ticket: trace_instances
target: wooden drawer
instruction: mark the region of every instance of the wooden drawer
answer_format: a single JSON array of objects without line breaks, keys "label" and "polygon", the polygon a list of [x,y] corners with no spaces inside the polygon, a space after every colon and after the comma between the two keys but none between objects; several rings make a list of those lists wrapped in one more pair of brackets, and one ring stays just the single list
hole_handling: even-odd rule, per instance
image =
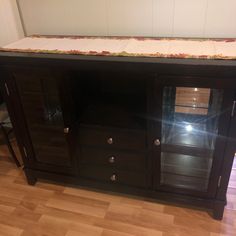
[{"label": "wooden drawer", "polygon": [[93,146],[106,147],[112,148],[129,149],[146,149],[146,134],[144,131],[116,129],[96,128],[88,126],[80,126],[79,131],[79,140],[80,144],[85,145]]},{"label": "wooden drawer", "polygon": [[113,184],[121,184],[139,187],[147,187],[148,185],[148,177],[146,173],[139,173],[135,172],[125,171],[118,170],[114,168],[109,168],[97,167],[85,165],[81,165],[79,168],[79,175],[84,178],[96,180],[106,182]]},{"label": "wooden drawer", "polygon": [[101,149],[86,147],[88,148],[83,148],[81,149],[79,159],[82,164],[100,165],[105,166],[118,168],[124,170],[137,170],[141,171],[146,169],[147,167],[147,154],[145,151],[141,152],[123,151],[116,151],[112,149]]}]

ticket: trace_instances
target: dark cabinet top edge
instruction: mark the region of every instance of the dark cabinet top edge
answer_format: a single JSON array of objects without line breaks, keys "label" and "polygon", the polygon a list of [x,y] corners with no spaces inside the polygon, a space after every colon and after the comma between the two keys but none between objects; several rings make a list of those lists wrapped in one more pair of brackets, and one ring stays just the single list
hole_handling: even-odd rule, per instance
[{"label": "dark cabinet top edge", "polygon": [[15,63],[25,63],[32,62],[30,63],[39,62],[48,62],[53,64],[53,62],[69,61],[84,62],[94,62],[101,63],[105,62],[112,63],[141,63],[148,64],[153,65],[151,64],[170,65],[170,64],[177,65],[181,65],[204,66],[219,66],[236,67],[236,60],[231,60],[209,59],[191,59],[187,58],[183,59],[177,58],[156,58],[140,57],[118,56],[102,56],[80,55],[54,54],[40,53],[35,53],[13,52],[0,52],[0,65]]}]

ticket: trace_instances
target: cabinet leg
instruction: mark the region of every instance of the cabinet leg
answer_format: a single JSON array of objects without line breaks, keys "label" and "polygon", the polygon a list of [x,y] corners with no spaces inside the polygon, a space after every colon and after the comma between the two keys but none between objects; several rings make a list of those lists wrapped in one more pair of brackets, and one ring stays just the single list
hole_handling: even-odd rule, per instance
[{"label": "cabinet leg", "polygon": [[226,202],[224,201],[215,201],[214,207],[213,210],[213,215],[214,219],[218,220],[222,220],[224,211],[224,206],[225,208]]},{"label": "cabinet leg", "polygon": [[34,175],[33,172],[28,169],[24,169],[25,174],[27,181],[29,185],[35,185],[37,181],[37,179]]}]

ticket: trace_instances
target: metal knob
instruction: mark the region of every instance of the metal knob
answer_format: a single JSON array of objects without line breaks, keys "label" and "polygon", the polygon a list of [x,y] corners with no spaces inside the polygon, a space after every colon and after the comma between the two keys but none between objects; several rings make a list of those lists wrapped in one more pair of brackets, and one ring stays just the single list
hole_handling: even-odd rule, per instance
[{"label": "metal knob", "polygon": [[155,139],[154,142],[155,147],[156,146],[160,146],[161,144],[160,140],[159,139]]},{"label": "metal knob", "polygon": [[117,181],[117,177],[116,174],[113,174],[110,178],[111,181],[113,182]]},{"label": "metal knob", "polygon": [[108,160],[109,162],[110,163],[114,163],[115,162],[115,158],[116,157],[112,156],[111,157],[110,156]]},{"label": "metal knob", "polygon": [[113,145],[113,139],[111,137],[107,139],[107,143],[111,145],[112,143]]},{"label": "metal knob", "polygon": [[64,128],[64,134],[68,134],[69,132],[69,128],[67,127],[68,128]]}]

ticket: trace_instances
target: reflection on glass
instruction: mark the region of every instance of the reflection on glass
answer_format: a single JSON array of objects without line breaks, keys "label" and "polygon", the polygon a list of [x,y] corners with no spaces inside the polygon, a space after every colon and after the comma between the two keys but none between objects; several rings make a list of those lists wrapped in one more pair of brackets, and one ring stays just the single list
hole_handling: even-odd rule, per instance
[{"label": "reflection on glass", "polygon": [[55,124],[62,123],[63,119],[62,112],[59,99],[59,95],[57,89],[56,85],[55,87],[56,82],[54,80],[50,79],[42,79],[41,82],[41,86],[43,98],[44,110],[44,121],[51,124],[51,123]]},{"label": "reflection on glass", "polygon": [[222,90],[203,88],[177,87],[165,87],[163,95],[163,112],[162,135],[161,171],[162,169],[161,182],[164,185],[170,185],[178,187],[196,189],[206,191],[208,186],[209,174],[212,166],[213,150],[214,152],[216,138],[218,131],[218,120],[221,108],[223,94]]}]

